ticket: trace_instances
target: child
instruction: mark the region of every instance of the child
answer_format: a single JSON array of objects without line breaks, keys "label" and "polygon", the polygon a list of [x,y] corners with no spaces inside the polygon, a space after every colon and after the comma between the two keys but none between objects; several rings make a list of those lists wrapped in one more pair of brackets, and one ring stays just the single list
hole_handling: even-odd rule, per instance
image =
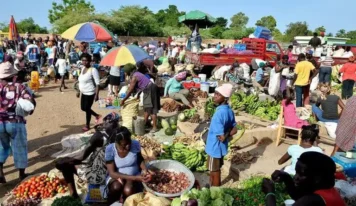
[{"label": "child", "polygon": [[224,160],[224,156],[227,155],[228,146],[228,142],[227,138],[236,134],[237,132],[235,117],[234,113],[228,104],[228,100],[232,93],[232,85],[228,84],[224,84],[216,89],[213,100],[214,102],[218,106],[214,115],[212,118],[207,138],[205,151],[209,156],[207,165],[210,172],[210,186],[221,186],[221,172],[220,170],[223,164]]},{"label": "child", "polygon": [[60,90],[61,93],[62,91],[62,86],[64,89],[68,89],[67,88],[65,85],[65,80],[64,82],[65,75],[67,71],[67,64],[65,59],[65,55],[66,54],[62,53],[59,55],[59,59],[57,61],[55,66],[58,68],[58,72],[61,77],[61,85],[59,90]]},{"label": "child", "polygon": [[323,153],[322,149],[318,147],[314,146],[313,147],[314,143],[315,142],[319,132],[319,130],[316,125],[312,125],[308,126],[303,126],[302,129],[302,140],[301,145],[293,145],[289,147],[287,153],[280,158],[278,162],[279,165],[281,165],[288,161],[290,159],[292,159],[291,165],[285,167],[284,171],[290,174],[291,175],[295,175],[296,173],[295,168],[299,157],[305,152],[309,152],[311,151]]},{"label": "child", "polygon": [[307,125],[308,125],[308,122],[303,120],[299,119],[296,113],[296,108],[292,102],[292,101],[294,98],[294,92],[291,87],[290,89],[289,86],[283,93],[283,98],[282,102],[284,121],[284,125],[287,126],[295,128],[302,128],[302,126]]}]

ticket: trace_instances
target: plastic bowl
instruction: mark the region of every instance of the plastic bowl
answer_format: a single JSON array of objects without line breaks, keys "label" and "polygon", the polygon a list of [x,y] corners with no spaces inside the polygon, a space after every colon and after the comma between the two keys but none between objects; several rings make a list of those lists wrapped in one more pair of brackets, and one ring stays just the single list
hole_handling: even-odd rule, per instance
[{"label": "plastic bowl", "polygon": [[193,188],[195,182],[195,178],[193,174],[186,166],[179,162],[172,160],[156,160],[148,163],[148,168],[153,170],[166,170],[181,173],[181,172],[187,175],[189,182],[190,180],[190,185],[184,190],[179,193],[171,194],[167,194],[161,193],[154,191],[150,188],[144,183],[143,184],[143,185],[147,192],[149,192],[155,195],[160,197],[171,198],[177,197]]}]

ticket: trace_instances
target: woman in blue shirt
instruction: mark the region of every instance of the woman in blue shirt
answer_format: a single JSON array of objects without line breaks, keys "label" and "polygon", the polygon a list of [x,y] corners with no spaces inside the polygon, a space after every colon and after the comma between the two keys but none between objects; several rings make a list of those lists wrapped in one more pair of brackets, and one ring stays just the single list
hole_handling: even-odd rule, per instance
[{"label": "woman in blue shirt", "polygon": [[125,127],[121,127],[113,134],[115,141],[115,143],[110,144],[106,147],[105,156],[106,165],[109,176],[107,178],[106,182],[108,190],[108,201],[109,205],[121,199],[122,196],[124,199],[133,194],[140,192],[141,186],[140,182],[147,182],[151,180],[153,172],[147,170],[141,151],[140,143],[135,140],[131,140],[131,134],[129,130]]},{"label": "woman in blue shirt", "polygon": [[235,117],[234,113],[228,104],[228,100],[232,93],[232,84],[224,84],[216,89],[213,100],[216,105],[218,105],[217,109],[212,118],[209,129],[206,145],[205,152],[209,155],[208,160],[208,168],[210,172],[210,186],[221,186],[221,172],[220,170],[223,164],[224,158],[228,151],[228,137],[235,135],[237,132]]},{"label": "woman in blue shirt", "polygon": [[183,88],[182,83],[181,83],[186,77],[187,73],[184,71],[177,74],[177,75],[167,81],[166,86],[165,84],[164,96],[169,97],[176,100],[181,100],[183,103],[184,104],[190,108],[191,108],[195,107],[187,100],[187,96],[189,95],[189,90]]}]

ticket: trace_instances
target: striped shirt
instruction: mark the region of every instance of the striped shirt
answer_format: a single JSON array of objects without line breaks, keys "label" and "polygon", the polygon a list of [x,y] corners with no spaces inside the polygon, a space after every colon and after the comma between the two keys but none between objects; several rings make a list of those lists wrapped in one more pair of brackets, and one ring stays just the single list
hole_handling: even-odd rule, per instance
[{"label": "striped shirt", "polygon": [[331,67],[334,62],[333,58],[329,56],[327,57],[321,57],[318,62],[321,63],[320,66],[321,67]]}]

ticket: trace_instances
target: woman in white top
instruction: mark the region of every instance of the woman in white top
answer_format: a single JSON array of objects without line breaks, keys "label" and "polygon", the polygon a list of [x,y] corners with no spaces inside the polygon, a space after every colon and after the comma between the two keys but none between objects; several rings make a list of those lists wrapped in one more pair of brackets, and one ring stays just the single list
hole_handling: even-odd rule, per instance
[{"label": "woman in white top", "polygon": [[66,72],[67,72],[67,63],[65,59],[65,54],[63,53],[62,52],[59,56],[59,58],[56,63],[56,67],[58,70],[58,72],[61,77],[61,81],[60,92],[62,92],[62,86],[64,89],[68,89],[67,88],[65,85],[65,80],[64,80]]},{"label": "woman in white top", "polygon": [[287,153],[283,156],[282,156],[278,162],[279,165],[281,165],[288,161],[290,159],[292,159],[291,165],[285,167],[284,171],[292,175],[296,175],[295,167],[299,157],[305,152],[309,152],[311,151],[323,153],[322,149],[318,147],[313,146],[315,142],[319,132],[319,130],[316,125],[310,125],[306,126],[302,126],[302,141],[300,145],[293,145],[289,147]]},{"label": "woman in white top", "polygon": [[94,102],[98,100],[99,94],[99,74],[97,70],[95,68],[91,67],[91,63],[92,59],[90,55],[86,53],[81,54],[81,59],[83,67],[80,74],[79,79],[78,77],[79,83],[79,88],[81,95],[81,110],[85,112],[86,114],[86,125],[83,129],[83,131],[88,131],[90,128],[90,124],[92,114],[96,119],[96,123],[100,120],[101,116],[93,111],[91,108]]}]

